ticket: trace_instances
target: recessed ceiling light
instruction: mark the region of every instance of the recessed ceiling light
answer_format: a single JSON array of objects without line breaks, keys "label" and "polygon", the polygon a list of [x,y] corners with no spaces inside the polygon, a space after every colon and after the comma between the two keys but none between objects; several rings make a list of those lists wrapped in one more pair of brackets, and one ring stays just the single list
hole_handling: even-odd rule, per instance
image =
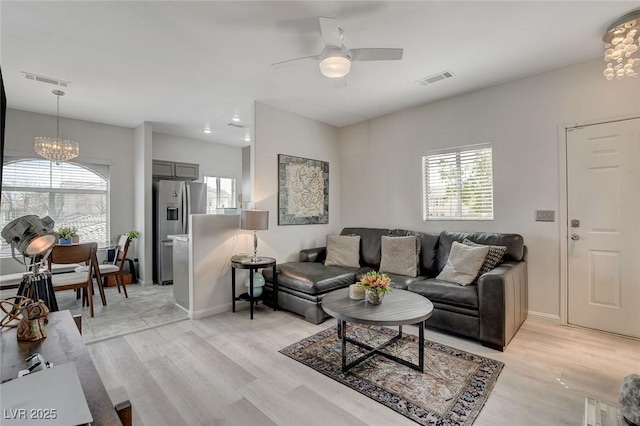
[{"label": "recessed ceiling light", "polygon": [[251,139],[249,136],[246,136],[244,140],[248,142],[252,140]]},{"label": "recessed ceiling light", "polygon": [[241,119],[237,116],[234,116],[232,119],[233,122],[239,122],[240,120]]},{"label": "recessed ceiling light", "polygon": [[212,132],[211,129],[207,128],[206,128],[202,131],[206,134],[210,134]]}]

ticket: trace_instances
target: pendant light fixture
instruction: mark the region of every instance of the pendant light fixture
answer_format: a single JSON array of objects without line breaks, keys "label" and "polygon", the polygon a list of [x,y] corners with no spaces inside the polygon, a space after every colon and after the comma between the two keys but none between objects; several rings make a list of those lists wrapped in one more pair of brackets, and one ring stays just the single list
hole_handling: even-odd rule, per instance
[{"label": "pendant light fixture", "polygon": [[629,13],[612,23],[603,37],[605,44],[604,60],[607,64],[603,73],[607,80],[611,80],[615,78],[619,80],[628,77],[637,77],[640,66],[640,9]]},{"label": "pendant light fixture", "polygon": [[63,139],[60,138],[60,123],[59,104],[60,96],[64,96],[65,92],[58,90],[52,90],[52,92],[57,98],[57,112],[56,116],[57,124],[56,137],[35,137],[35,151],[38,155],[55,163],[58,165],[62,162],[67,161],[76,157],[79,155],[79,144],[73,140]]}]

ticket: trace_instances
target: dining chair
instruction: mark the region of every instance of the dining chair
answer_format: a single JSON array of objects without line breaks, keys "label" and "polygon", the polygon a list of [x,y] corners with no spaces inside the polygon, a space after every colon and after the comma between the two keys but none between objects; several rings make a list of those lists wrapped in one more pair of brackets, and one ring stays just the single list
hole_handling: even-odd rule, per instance
[{"label": "dining chair", "polygon": [[[120,285],[124,289],[125,298],[129,298],[126,287],[124,283],[124,275],[123,270],[126,257],[130,243],[130,239],[126,234],[122,234],[118,238],[116,245],[116,252],[112,263],[98,264],[97,265],[96,275],[100,278],[107,280],[111,275],[115,279],[118,292],[121,293]],[[85,272],[88,266],[82,266],[75,269],[76,272]],[[98,285],[103,285],[100,281]]]},{"label": "dining chair", "polygon": [[75,290],[82,289],[82,306],[88,303],[90,310],[90,317],[94,316],[92,283],[97,247],[97,243],[80,243],[82,244],[62,245],[58,245],[54,246],[50,255],[48,265],[50,272],[52,268],[52,264],[86,263],[86,271],[57,274],[52,275],[52,283],[54,291]]}]

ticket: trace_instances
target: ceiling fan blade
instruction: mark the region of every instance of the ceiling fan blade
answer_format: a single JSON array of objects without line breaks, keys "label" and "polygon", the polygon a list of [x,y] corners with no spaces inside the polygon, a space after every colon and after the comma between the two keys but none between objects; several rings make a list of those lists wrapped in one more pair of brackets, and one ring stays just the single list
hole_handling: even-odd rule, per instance
[{"label": "ceiling fan blade", "polygon": [[352,61],[363,61],[386,60],[401,60],[403,55],[403,49],[399,48],[363,48],[359,49],[350,49],[349,53]]},{"label": "ceiling fan blade", "polygon": [[299,63],[308,61],[313,60],[317,61],[319,58],[318,54],[313,56],[310,56],[298,58],[271,64],[271,67],[275,69],[285,68],[291,66],[297,65]]},{"label": "ceiling fan blade", "polygon": [[342,41],[339,30],[337,20],[333,18],[319,17],[320,30],[324,41],[325,45],[329,46],[338,47],[342,47]]},{"label": "ceiling fan blade", "polygon": [[334,88],[337,89],[345,88],[347,86],[346,75],[345,77],[333,78],[331,79]]}]

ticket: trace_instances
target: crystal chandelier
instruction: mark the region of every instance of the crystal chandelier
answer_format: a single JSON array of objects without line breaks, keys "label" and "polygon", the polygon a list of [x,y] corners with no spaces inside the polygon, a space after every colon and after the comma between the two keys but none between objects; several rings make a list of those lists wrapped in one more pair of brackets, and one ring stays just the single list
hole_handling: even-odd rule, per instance
[{"label": "crystal chandelier", "polygon": [[52,90],[52,93],[57,96],[57,130],[55,138],[49,137],[35,137],[35,151],[38,155],[59,165],[62,162],[67,161],[76,157],[79,155],[79,144],[73,140],[61,139],[60,136],[60,125],[59,104],[60,96],[64,96],[65,92],[58,90]]},{"label": "crystal chandelier", "polygon": [[603,73],[607,80],[611,80],[615,78],[619,80],[625,77],[637,77],[640,66],[640,10],[636,10],[620,18],[611,24],[603,37],[605,44],[604,60],[608,63]]}]

